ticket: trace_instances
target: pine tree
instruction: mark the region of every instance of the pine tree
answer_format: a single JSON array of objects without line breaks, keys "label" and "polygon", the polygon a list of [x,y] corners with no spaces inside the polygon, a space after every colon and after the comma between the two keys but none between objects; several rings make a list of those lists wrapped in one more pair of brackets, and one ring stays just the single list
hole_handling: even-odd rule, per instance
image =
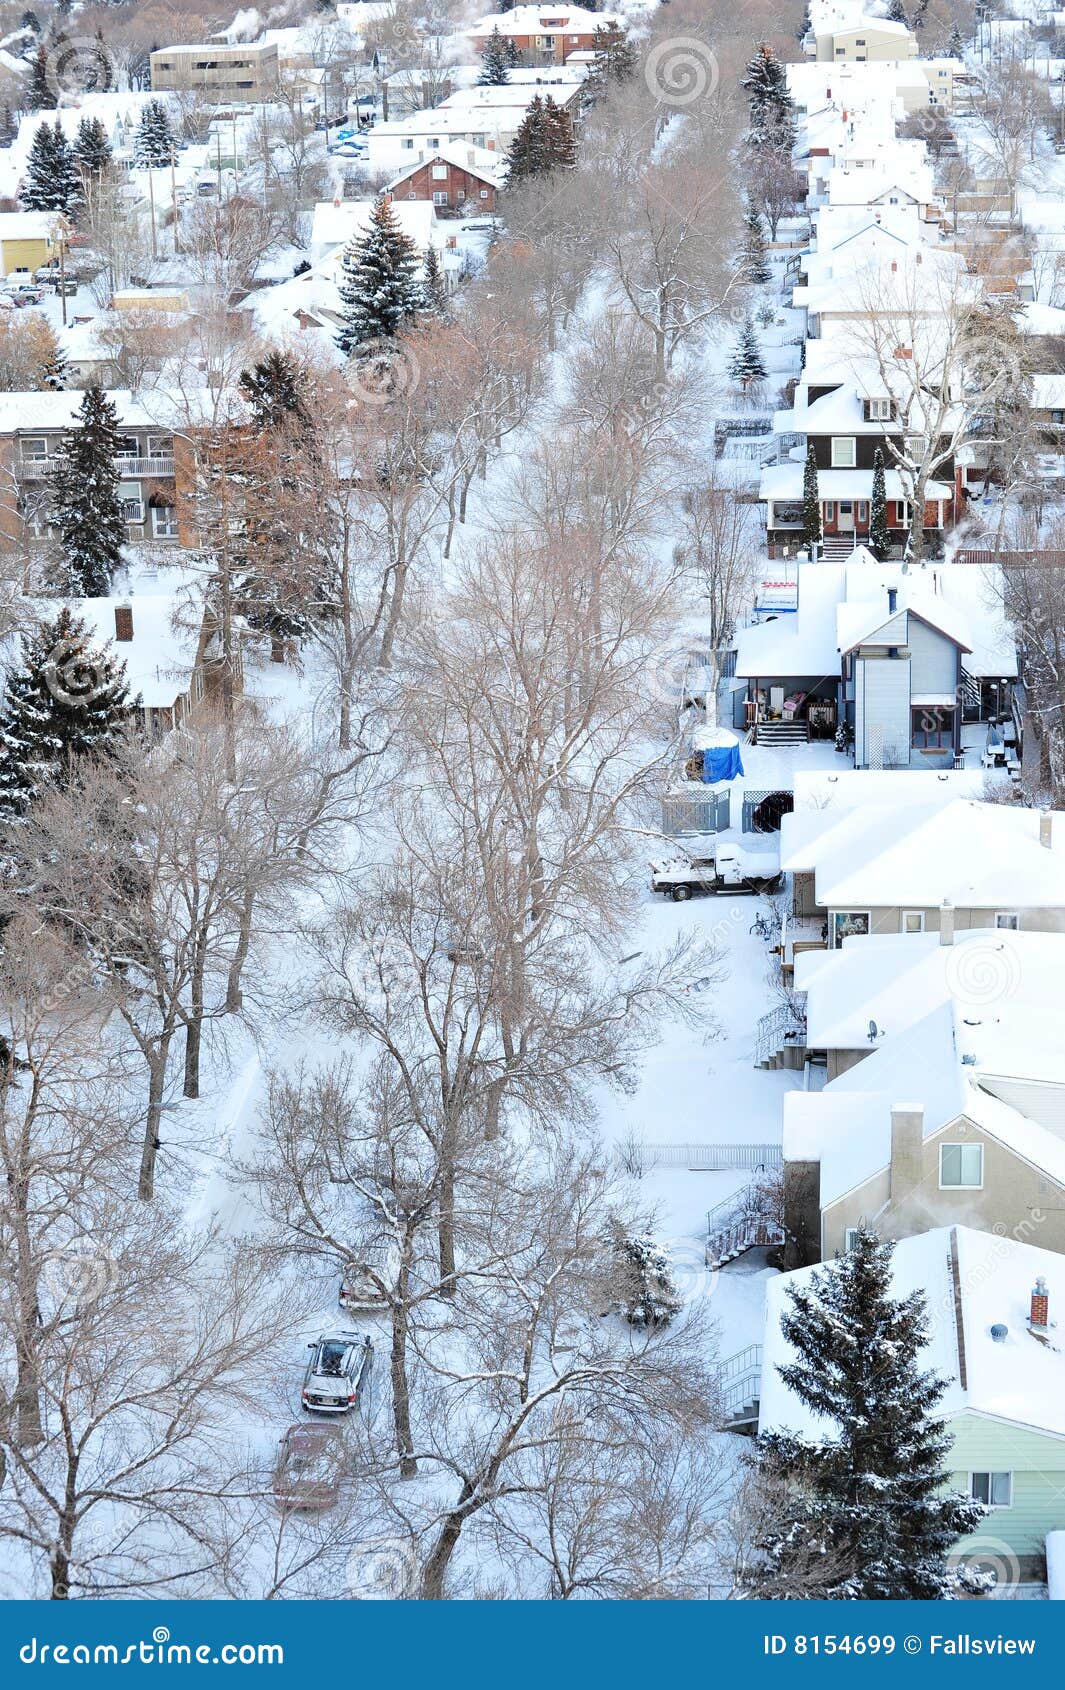
[{"label": "pine tree", "polygon": [[446,283],[437,250],[431,243],[426,252],[423,263],[422,286],[422,313],[436,319],[445,319],[448,314],[448,297]]},{"label": "pine tree", "polygon": [[51,484],[52,518],[61,542],[63,591],[75,597],[103,596],[110,592],[113,575],[121,560],[121,549],[125,539],[125,525],[117,491],[115,461],[118,454],[117,414],[113,403],[97,385],[88,387],[79,410],[80,424],[64,437],[62,453]]},{"label": "pine tree", "polygon": [[822,535],[821,509],[819,500],[817,467],[812,442],[808,447],[803,479],[803,524],[802,537],[804,545],[810,550],[821,542]]},{"label": "pine tree", "polygon": [[549,95],[545,101],[537,95],[531,102],[511,145],[507,160],[506,186],[510,187],[521,181],[558,169],[572,169],[577,162],[572,119],[568,112],[558,106]]},{"label": "pine tree", "polygon": [[505,43],[498,30],[495,26],[486,41],[481,54],[481,67],[477,80],[477,86],[500,86],[509,84],[509,72]]},{"label": "pine tree", "polygon": [[523,56],[513,36],[506,36],[504,40],[504,62],[508,70],[521,67],[523,63]]},{"label": "pine tree", "polygon": [[53,109],[56,105],[56,91],[49,81],[49,59],[47,49],[42,45],[38,49],[34,59],[27,95],[27,102],[30,109],[36,111]]},{"label": "pine tree", "polygon": [[879,561],[884,561],[889,555],[891,543],[890,532],[888,528],[884,456],[881,448],[877,447],[874,452],[868,548]]},{"label": "pine tree", "polygon": [[134,143],[134,156],[137,164],[144,168],[161,168],[169,163],[173,146],[173,135],[166,108],[158,100],[151,100],[145,104]]},{"label": "pine tree", "polygon": [[625,31],[615,24],[596,26],[593,35],[593,49],[595,57],[584,86],[584,93],[591,98],[597,98],[610,83],[629,81],[635,73],[638,63],[638,56]]},{"label": "pine tree", "polygon": [[737,345],[729,360],[729,375],[745,391],[754,384],[764,380],[767,373],[761,353],[759,341],[752,319],[748,314],[741,332]]},{"label": "pine tree", "polygon": [[9,671],[0,710],[0,822],[18,821],[45,787],[68,785],[75,772],[74,759],[81,757],[113,758],[120,753],[122,727],[135,702],[130,700],[124,665],[105,650],[94,646],[85,624],[66,608],[23,641],[21,661]]},{"label": "pine tree", "polygon": [[401,230],[390,202],[381,197],[374,206],[366,233],[351,240],[343,255],[340,292],[345,319],[336,341],[341,351],[350,356],[367,343],[394,340],[399,331],[412,320],[420,302],[420,288],[416,276],[418,261],[416,243]]},{"label": "pine tree", "polygon": [[630,1236],[616,1220],[611,1227],[614,1262],[614,1311],[621,1314],[633,1326],[641,1330],[668,1325],[683,1306],[672,1278],[668,1256],[660,1244],[650,1235]]},{"label": "pine tree", "polygon": [[752,198],[748,195],[746,212],[744,219],[745,231],[743,266],[746,279],[757,286],[766,283],[772,278],[766,255],[766,248],[762,218]]},{"label": "pine tree", "polygon": [[951,1438],[937,1412],[946,1382],[918,1364],[928,1333],[923,1291],[898,1299],[891,1295],[892,1246],[862,1226],[850,1251],[788,1290],[790,1307],[780,1320],[783,1333],[798,1357],[778,1370],[787,1388],[830,1427],[823,1443],[782,1431],[759,1438],[758,1462],[787,1484],[784,1520],[776,1523],[761,1545],[767,1563],[753,1575],[754,1595],[772,1596],[796,1557],[824,1550],[827,1574],[825,1590],[808,1592],[831,1599],[942,1599],[957,1590],[958,1580],[947,1564],[948,1552],[984,1517],[983,1505],[944,1489]]},{"label": "pine tree", "polygon": [[887,20],[902,24],[908,27],[908,20],[903,0],[891,0],[886,16]]},{"label": "pine tree", "polygon": [[961,61],[964,56],[964,43],[959,26],[955,23],[951,29],[946,48],[946,55]]},{"label": "pine tree", "polygon": [[36,130],[27,159],[25,175],[20,191],[20,203],[25,210],[58,211],[66,215],[71,215],[79,202],[80,192],[76,168],[59,118],[52,127],[43,122]]},{"label": "pine tree", "polygon": [[795,142],[795,108],[788,91],[784,68],[769,43],[761,42],[756,54],[748,64],[740,85],[748,92],[750,113],[749,141],[752,146],[790,148]]},{"label": "pine tree", "polygon": [[310,429],[311,419],[307,396],[307,373],[295,356],[288,351],[274,350],[239,377],[238,387],[251,408],[254,426],[259,429],[278,429],[294,426],[301,431]]},{"label": "pine tree", "polygon": [[99,180],[112,163],[112,150],[103,124],[98,117],[81,118],[72,149],[74,164],[84,179],[91,182]]}]

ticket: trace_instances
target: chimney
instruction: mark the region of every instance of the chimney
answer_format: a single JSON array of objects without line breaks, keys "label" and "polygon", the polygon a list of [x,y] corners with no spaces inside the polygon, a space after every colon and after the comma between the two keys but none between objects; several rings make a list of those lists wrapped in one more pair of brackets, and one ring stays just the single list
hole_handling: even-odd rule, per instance
[{"label": "chimney", "polygon": [[1029,1323],[1030,1327],[1041,1331],[1046,1330],[1048,1323],[1048,1291],[1045,1278],[1039,1276],[1036,1280],[1031,1296],[1030,1313]]},{"label": "chimney", "polygon": [[894,615],[897,610],[897,588],[893,587],[888,587],[888,606],[889,614]]},{"label": "chimney", "polygon": [[1053,819],[1052,812],[1048,810],[1042,810],[1039,814],[1039,841],[1041,846],[1049,850],[1052,846]]},{"label": "chimney", "polygon": [[894,1204],[910,1196],[923,1181],[923,1105],[911,1104],[893,1104],[890,1111],[891,1125],[890,1200]]},{"label": "chimney", "polygon": [[115,635],[116,641],[125,643],[132,642],[134,636],[133,615],[132,606],[127,603],[115,605]]},{"label": "chimney", "polygon": [[952,946],[954,942],[954,906],[950,900],[944,899],[940,907],[940,936],[939,941],[941,946]]}]

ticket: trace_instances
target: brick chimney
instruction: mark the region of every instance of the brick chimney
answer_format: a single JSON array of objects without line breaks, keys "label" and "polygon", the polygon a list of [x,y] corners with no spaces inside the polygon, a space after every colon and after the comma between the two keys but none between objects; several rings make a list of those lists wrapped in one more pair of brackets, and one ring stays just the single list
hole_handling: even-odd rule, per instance
[{"label": "brick chimney", "polygon": [[1052,812],[1048,810],[1042,810],[1039,814],[1039,841],[1041,846],[1048,849],[1052,848],[1053,819]]},{"label": "brick chimney", "polygon": [[923,1177],[923,1105],[911,1104],[896,1104],[891,1107],[890,1199],[894,1203],[908,1196],[920,1185]]},{"label": "brick chimney", "polygon": [[952,946],[954,942],[954,906],[950,900],[944,899],[940,907],[940,918],[939,941],[941,946]]},{"label": "brick chimney", "polygon": [[1039,1276],[1036,1280],[1031,1296],[1029,1324],[1033,1329],[1044,1330],[1048,1327],[1048,1291],[1045,1278]]},{"label": "brick chimney", "polygon": [[115,605],[115,635],[116,641],[125,643],[132,642],[134,635],[133,613],[132,606],[127,603]]}]

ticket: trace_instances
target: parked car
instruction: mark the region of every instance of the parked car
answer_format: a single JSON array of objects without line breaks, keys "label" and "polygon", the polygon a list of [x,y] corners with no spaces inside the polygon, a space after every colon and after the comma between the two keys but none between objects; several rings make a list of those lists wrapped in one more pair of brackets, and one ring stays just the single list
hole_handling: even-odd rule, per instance
[{"label": "parked car", "polygon": [[344,1442],[341,1428],[333,1423],[295,1423],[287,1429],[280,1441],[273,1479],[274,1498],[279,1508],[292,1511],[324,1511],[334,1506],[338,1499],[344,1459]]},{"label": "parked car", "polygon": [[368,1241],[364,1248],[362,1262],[347,1264],[342,1275],[338,1296],[339,1307],[350,1313],[383,1309],[386,1305],[378,1286],[380,1282],[389,1285],[394,1283],[399,1264],[397,1247],[393,1238],[385,1237]]},{"label": "parked car", "polygon": [[29,304],[39,304],[43,298],[43,289],[31,281],[25,282],[9,283],[4,290],[13,299]]},{"label": "parked car", "polygon": [[365,144],[353,142],[348,142],[332,146],[329,150],[332,156],[356,159],[364,159],[367,155],[367,150]]},{"label": "parked car", "polygon": [[720,842],[699,851],[677,856],[667,861],[652,864],[651,890],[671,896],[674,901],[685,901],[696,893],[766,893],[778,890],[782,880],[778,853],[770,850],[754,851],[730,842]]},{"label": "parked car", "polygon": [[40,267],[34,272],[33,279],[37,284],[46,284],[58,279],[60,275],[60,265],[55,260]]},{"label": "parked car", "polygon": [[369,1338],[361,1339],[354,1333],[320,1335],[308,1345],[311,1355],[304,1378],[301,1399],[303,1411],[328,1414],[346,1414],[356,1407],[367,1385],[372,1370],[373,1348]]}]

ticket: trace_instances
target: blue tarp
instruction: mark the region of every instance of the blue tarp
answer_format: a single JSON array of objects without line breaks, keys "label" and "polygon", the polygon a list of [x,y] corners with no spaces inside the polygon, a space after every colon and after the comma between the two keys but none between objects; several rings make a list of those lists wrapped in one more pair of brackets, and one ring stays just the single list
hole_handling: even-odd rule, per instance
[{"label": "blue tarp", "polygon": [[730,744],[706,749],[703,754],[703,770],[702,779],[704,783],[713,783],[732,779],[744,773],[738,744]]}]

